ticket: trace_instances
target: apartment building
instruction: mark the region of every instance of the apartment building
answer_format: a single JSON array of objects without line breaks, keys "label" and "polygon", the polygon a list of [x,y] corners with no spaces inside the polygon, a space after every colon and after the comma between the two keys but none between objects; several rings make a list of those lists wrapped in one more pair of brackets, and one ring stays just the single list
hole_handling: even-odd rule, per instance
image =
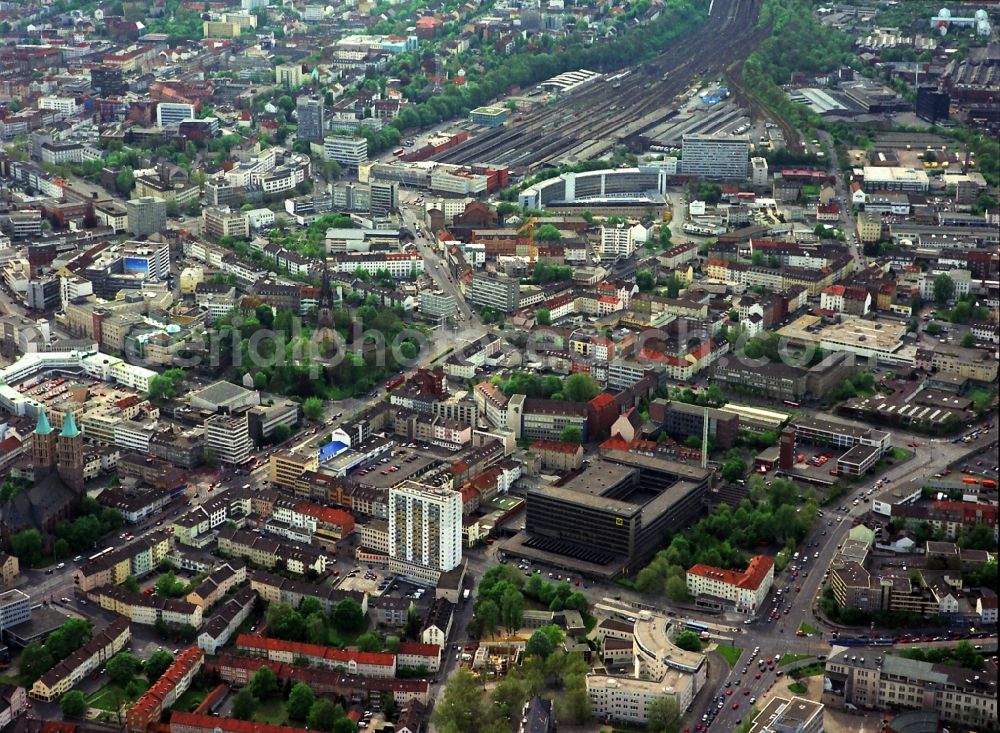
[{"label": "apartment building", "polygon": [[88,592],[98,587],[120,585],[129,577],[141,578],[156,568],[171,550],[171,534],[163,529],[158,529],[134,541],[106,552],[80,566],[74,573],[74,583],[79,590]]},{"label": "apartment building", "polygon": [[427,318],[435,320],[452,317],[457,313],[457,304],[454,295],[440,290],[425,290],[420,292],[419,305],[421,314]]},{"label": "apartment building", "polygon": [[688,591],[702,605],[724,606],[738,613],[754,616],[762,607],[773,582],[774,572],[774,561],[768,556],[756,556],[751,558],[746,569],[741,572],[717,568],[702,564],[697,564],[688,569],[686,575]]},{"label": "apartment building", "polygon": [[397,658],[395,654],[378,652],[365,652],[347,649],[342,649],[315,644],[287,641],[248,634],[240,634],[237,639],[236,646],[241,653],[251,656],[261,657],[270,661],[288,664],[297,663],[371,677],[391,678],[397,674]]},{"label": "apartment building", "polygon": [[[267,666],[273,671],[281,682],[291,685],[302,682],[312,688],[317,695],[354,700],[370,708],[377,708],[384,694],[389,694],[397,705],[404,705],[412,699],[425,704],[429,703],[429,681],[414,679],[397,679],[382,677],[367,677],[345,673],[341,671],[274,662],[265,659],[225,654],[219,658],[217,665],[221,679],[235,686],[245,686],[260,667]],[[171,733],[214,733],[230,719],[206,716],[209,728],[172,728]],[[261,733],[271,733],[256,723],[254,728]],[[171,724],[178,720],[178,716],[187,716],[176,712],[172,715]],[[289,733],[284,729],[278,729],[273,733]],[[245,728],[237,729],[241,733],[246,733]]]},{"label": "apartment building", "polygon": [[625,258],[629,257],[635,252],[635,240],[632,228],[626,224],[621,224],[611,227],[601,226],[600,252],[601,258],[607,260],[613,260],[620,257]]},{"label": "apartment building", "polygon": [[243,587],[224,603],[207,620],[199,633],[197,641],[198,647],[208,654],[214,655],[229,642],[238,629],[254,610],[256,595],[251,587]]},{"label": "apartment building", "polygon": [[286,539],[281,541],[258,533],[229,527],[218,530],[218,547],[220,552],[231,557],[243,558],[260,567],[273,568],[281,562],[287,571],[302,575],[311,572],[320,574],[326,571],[327,555],[305,544]]},{"label": "apartment building", "polygon": [[131,630],[127,619],[114,619],[82,647],[63,660],[35,681],[28,695],[34,699],[50,702],[57,700],[93,671],[100,669],[108,660],[127,646],[131,638]]},{"label": "apartment building", "polygon": [[330,612],[339,601],[350,598],[357,602],[367,615],[369,595],[360,592],[340,590],[328,585],[319,585],[294,580],[262,571],[250,571],[248,575],[253,590],[264,603],[282,602],[297,608],[304,598],[314,598],[319,601],[325,612]]},{"label": "apartment building", "polygon": [[172,707],[177,700],[189,687],[194,677],[204,665],[205,653],[197,647],[192,646],[182,651],[165,671],[142,696],[129,707],[126,716],[126,730],[130,733],[144,733],[159,722],[162,712]]},{"label": "apartment building", "polygon": [[288,488],[293,488],[301,476],[308,471],[317,471],[319,467],[318,453],[310,451],[295,452],[290,450],[277,451],[272,454],[269,461],[269,478],[273,485]]},{"label": "apartment building", "polygon": [[187,602],[201,607],[205,611],[219,601],[234,587],[245,582],[247,578],[246,564],[238,560],[234,560],[225,563],[215,569],[194,589],[184,597]]},{"label": "apartment building", "polygon": [[184,601],[164,598],[159,596],[136,593],[114,586],[105,586],[87,593],[88,599],[103,608],[125,617],[133,623],[154,626],[159,622],[178,627],[189,625],[197,629],[202,625],[202,608]]},{"label": "apartment building", "polygon": [[840,709],[873,709],[883,711],[916,710],[932,711],[944,721],[975,729],[993,726],[997,723],[997,672],[994,664],[977,672],[954,666],[917,661],[871,649],[847,648],[831,656],[827,661],[824,683],[823,704]]},{"label": "apartment building", "polygon": [[461,561],[462,501],[461,494],[447,489],[440,489],[420,484],[414,481],[406,481],[389,489],[389,525],[390,557],[407,564],[430,569],[437,572],[447,572],[458,566]]}]

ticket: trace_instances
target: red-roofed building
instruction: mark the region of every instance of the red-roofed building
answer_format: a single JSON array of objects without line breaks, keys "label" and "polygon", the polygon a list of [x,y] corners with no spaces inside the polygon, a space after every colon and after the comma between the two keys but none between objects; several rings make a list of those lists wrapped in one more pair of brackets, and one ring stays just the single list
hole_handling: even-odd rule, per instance
[{"label": "red-roofed building", "polygon": [[584,450],[580,444],[570,443],[556,440],[540,439],[531,444],[531,450],[539,455],[543,467],[565,472],[576,470],[582,463]]},{"label": "red-roofed building", "polygon": [[317,695],[329,695],[346,699],[349,705],[361,704],[367,707],[379,704],[383,693],[390,693],[398,706],[415,699],[424,704],[429,704],[429,682],[419,679],[375,678],[343,673],[336,670],[328,670],[267,661],[263,659],[223,653],[212,665],[212,670],[218,673],[221,679],[235,686],[245,686],[262,666],[268,666],[283,683],[287,682],[293,685],[300,681],[310,686]]},{"label": "red-roofed building", "polygon": [[126,729],[131,733],[144,733],[159,722],[163,710],[170,708],[189,687],[194,676],[204,664],[205,654],[200,648],[192,646],[182,652],[152,686],[128,710],[126,716]]},{"label": "red-roofed building", "polygon": [[416,670],[423,668],[429,673],[436,673],[440,667],[442,650],[438,644],[428,644],[410,641],[405,641],[400,643],[399,649],[397,653],[397,669]]},{"label": "red-roofed building", "polygon": [[217,731],[224,733],[304,733],[305,729],[239,720],[233,718],[181,712],[174,712],[170,719],[170,733],[213,733]]},{"label": "red-roofed building", "polygon": [[296,505],[295,510],[299,513],[310,517],[316,521],[316,528],[314,536],[318,543],[328,549],[334,549],[339,540],[353,532],[355,528],[355,522],[353,516],[348,512],[343,510],[303,501]]},{"label": "red-roofed building", "polygon": [[698,563],[687,570],[687,586],[690,593],[697,598],[700,605],[714,605],[733,609],[742,614],[753,615],[761,608],[773,581],[774,563],[770,557],[761,555],[751,558],[746,570],[742,572],[721,569]]},{"label": "red-roofed building", "polygon": [[588,431],[590,435],[597,437],[610,433],[611,428],[619,414],[619,410],[612,395],[606,391],[591,399],[588,403]]},{"label": "red-roofed building", "polygon": [[396,672],[396,657],[390,653],[352,651],[314,644],[286,641],[242,633],[237,640],[238,651],[265,658],[271,661],[290,664],[297,660],[304,660],[312,666],[330,669],[341,669],[351,674],[373,677],[394,677]]}]

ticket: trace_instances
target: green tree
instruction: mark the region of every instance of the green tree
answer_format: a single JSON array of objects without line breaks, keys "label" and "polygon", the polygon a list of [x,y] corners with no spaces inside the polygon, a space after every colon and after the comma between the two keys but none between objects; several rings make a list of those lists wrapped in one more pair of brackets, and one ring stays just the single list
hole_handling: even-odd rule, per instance
[{"label": "green tree", "polygon": [[603,391],[600,385],[588,374],[583,372],[579,372],[569,376],[563,383],[562,391],[566,399],[571,401],[586,402],[592,399],[598,395]]},{"label": "green tree", "polygon": [[647,716],[648,716],[647,729],[652,733],[676,733],[680,730],[682,721],[678,703],[675,697],[665,695],[654,700],[649,704]]},{"label": "green tree", "polygon": [[970,331],[964,334],[960,342],[962,347],[967,348],[973,348],[976,344],[976,338],[974,334]]},{"label": "green tree", "polygon": [[545,326],[551,326],[551,315],[549,310],[544,308],[536,310],[536,320],[538,325]]},{"label": "green tree", "polygon": [[381,652],[384,646],[383,641],[379,634],[373,631],[367,631],[356,638],[355,643],[362,652]]},{"label": "green tree", "polygon": [[734,482],[742,478],[745,474],[747,470],[746,463],[740,459],[732,459],[724,462],[721,473],[725,481]]},{"label": "green tree", "polygon": [[499,604],[502,621],[509,632],[515,631],[520,628],[523,623],[524,601],[523,595],[515,587],[508,587],[502,593]]},{"label": "green tree", "polygon": [[292,720],[305,721],[308,717],[309,713],[316,698],[311,688],[306,684],[301,682],[294,685],[289,694],[286,709],[289,716]]},{"label": "green tree", "polygon": [[534,237],[535,241],[557,241],[561,240],[561,233],[554,225],[546,223],[540,226],[535,230]]},{"label": "green tree", "polygon": [[690,599],[690,595],[684,578],[676,575],[667,578],[665,585],[665,591],[669,598],[675,601],[686,601]]},{"label": "green tree", "polygon": [[935,278],[933,284],[934,297],[936,302],[941,305],[948,303],[955,296],[955,284],[953,279],[946,273],[942,273]]},{"label": "green tree", "polygon": [[351,598],[345,598],[338,602],[333,609],[332,620],[335,627],[338,631],[345,633],[354,633],[360,631],[365,627],[366,617],[359,603]]},{"label": "green tree", "polygon": [[62,560],[69,556],[70,552],[69,544],[64,538],[60,538],[53,544],[53,551],[54,555],[57,560]]},{"label": "green tree", "polygon": [[25,529],[13,535],[11,539],[11,549],[13,554],[18,557],[20,563],[27,567],[32,567],[40,562],[42,555],[43,542],[41,534],[35,529]]},{"label": "green tree", "polygon": [[539,656],[545,659],[555,650],[548,636],[543,633],[539,630],[536,630],[529,639],[525,647],[526,653],[533,656]]},{"label": "green tree", "polygon": [[129,653],[125,652],[119,652],[106,663],[106,669],[109,679],[118,686],[123,687],[137,675],[141,667],[141,662],[136,657]]},{"label": "green tree", "polygon": [[135,179],[134,174],[131,168],[124,168],[115,175],[115,186],[119,193],[126,195],[131,192],[135,184]]},{"label": "green tree", "polygon": [[333,731],[334,727],[337,722],[343,715],[342,710],[331,701],[324,699],[317,699],[311,707],[308,717],[308,724],[310,729],[329,732]]},{"label": "green tree", "polygon": [[445,688],[440,702],[436,705],[432,715],[432,721],[439,730],[455,733],[479,733],[487,712],[484,708],[481,688],[475,677],[467,669],[462,669],[453,675]]},{"label": "green tree", "polygon": [[265,700],[277,695],[279,690],[278,681],[274,672],[268,666],[262,666],[254,675],[250,683],[250,687],[251,691],[256,698],[260,700]]},{"label": "green tree", "polygon": [[23,687],[29,687],[40,677],[52,668],[57,661],[46,646],[39,642],[31,642],[22,650],[19,669],[19,679]]},{"label": "green tree", "polygon": [[578,427],[570,425],[566,425],[560,433],[560,440],[563,442],[580,444],[583,440],[582,430]]},{"label": "green tree", "polygon": [[123,587],[127,590],[133,593],[140,593],[140,584],[134,576],[130,575],[124,580]]},{"label": "green tree", "polygon": [[500,610],[496,602],[490,599],[481,599],[477,604],[475,610],[475,615],[481,625],[482,630],[491,635],[495,634],[497,628],[500,621]]},{"label": "green tree", "polygon": [[144,671],[145,675],[151,684],[161,677],[174,661],[174,657],[171,653],[161,649],[154,652],[146,661],[144,667]]},{"label": "green tree", "polygon": [[684,650],[694,652],[700,652],[702,649],[702,644],[697,634],[689,630],[685,630],[677,634],[674,641],[675,645]]},{"label": "green tree", "polygon": [[58,704],[63,715],[69,718],[82,718],[88,707],[84,693],[78,690],[71,690],[63,695]]},{"label": "green tree", "polygon": [[637,286],[641,292],[651,292],[656,287],[656,280],[652,273],[646,269],[637,273],[635,281]]},{"label": "green tree", "polygon": [[250,720],[253,716],[258,703],[248,687],[245,687],[238,692],[234,698],[231,710],[231,715],[235,718],[241,720]]},{"label": "green tree", "polygon": [[303,413],[306,418],[314,422],[318,422],[322,418],[323,412],[323,401],[317,397],[308,397],[303,403]]}]

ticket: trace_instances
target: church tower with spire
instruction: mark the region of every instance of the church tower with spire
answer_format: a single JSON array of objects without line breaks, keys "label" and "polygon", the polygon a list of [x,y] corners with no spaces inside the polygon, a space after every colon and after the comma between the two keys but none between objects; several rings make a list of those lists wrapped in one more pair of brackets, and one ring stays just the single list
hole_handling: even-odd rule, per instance
[{"label": "church tower with spire", "polygon": [[56,434],[48,420],[45,410],[42,408],[39,412],[35,430],[32,437],[32,463],[37,478],[50,472],[55,468],[57,461]]},{"label": "church tower with spire", "polygon": [[321,284],[321,290],[317,313],[317,331],[315,335],[316,342],[327,348],[335,339],[333,311],[334,307],[334,296],[330,273],[327,265],[324,261]]},{"label": "church tower with spire", "polygon": [[66,485],[77,490],[84,490],[84,463],[82,434],[76,425],[72,411],[67,411],[57,443],[58,473]]}]

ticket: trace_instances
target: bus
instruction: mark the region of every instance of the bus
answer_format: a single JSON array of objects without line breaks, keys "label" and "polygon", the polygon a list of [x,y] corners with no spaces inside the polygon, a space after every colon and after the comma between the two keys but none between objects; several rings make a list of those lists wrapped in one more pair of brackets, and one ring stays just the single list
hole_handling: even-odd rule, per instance
[{"label": "bus", "polygon": [[793,408],[798,408],[800,407],[800,403],[789,400],[784,400],[782,405]]},{"label": "bus", "polygon": [[108,547],[89,557],[88,558],[88,562],[92,562],[113,551],[114,547]]},{"label": "bus", "polygon": [[398,148],[392,153],[396,157],[401,157],[403,156],[405,152],[403,148]]},{"label": "bus", "polygon": [[691,621],[685,622],[685,628],[700,633],[708,633],[709,628],[705,624],[697,622]]}]

